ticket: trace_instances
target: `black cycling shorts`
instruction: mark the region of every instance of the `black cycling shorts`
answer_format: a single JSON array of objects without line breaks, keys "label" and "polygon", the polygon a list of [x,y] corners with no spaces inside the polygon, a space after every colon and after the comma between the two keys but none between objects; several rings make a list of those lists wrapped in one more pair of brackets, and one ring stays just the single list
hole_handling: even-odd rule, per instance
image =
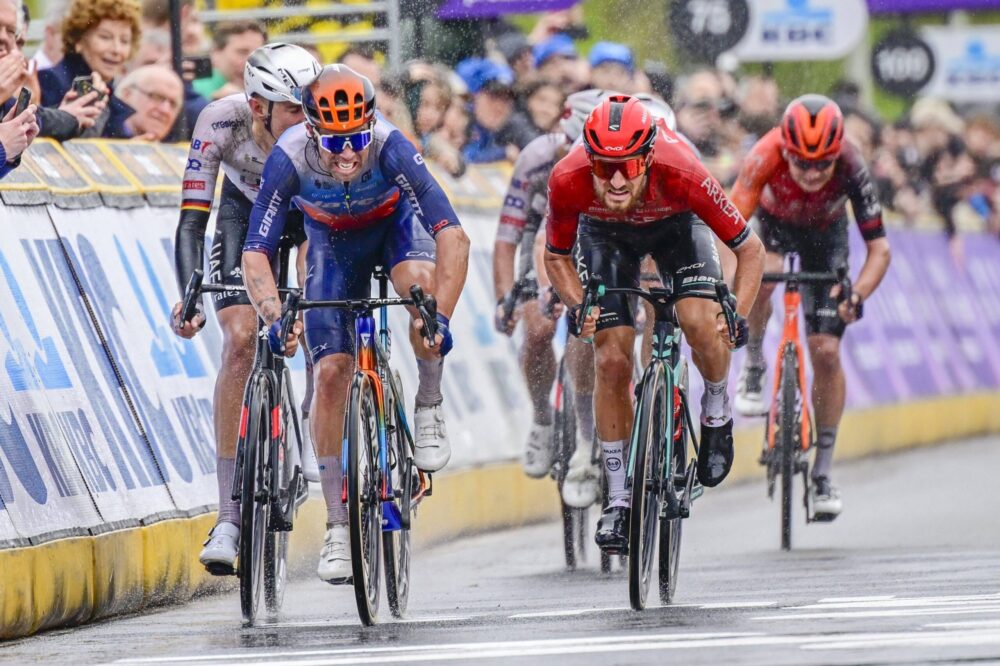
[{"label": "black cycling shorts", "polygon": [[[253,204],[226,176],[223,182],[221,199],[215,223],[215,233],[209,259],[210,282],[230,286],[243,287],[242,254]],[[292,209],[288,214],[284,238],[297,246],[306,240],[301,212]],[[213,294],[213,303],[216,311],[235,305],[250,305],[251,303],[245,291],[232,291]]]},{"label": "black cycling shorts", "polygon": [[[713,233],[707,225],[692,213],[683,213],[650,225],[640,226],[584,220],[579,225],[576,249],[577,269],[583,283],[592,275],[599,276],[607,288],[639,287],[641,262],[646,255],[652,256],[664,285],[673,284],[673,293],[711,289],[723,278]],[[634,326],[633,312],[636,298],[620,294],[609,294],[600,299],[601,314],[597,325],[598,331],[621,326]]]},{"label": "black cycling shorts", "polygon": [[[849,248],[848,243],[848,221],[846,216],[822,230],[784,224],[761,212],[754,223],[767,251],[780,254],[797,253],[800,258],[799,270],[810,272],[835,272],[837,268],[847,265]],[[807,334],[827,334],[841,337],[847,325],[838,315],[836,298],[829,296],[832,285],[802,285],[800,289],[803,305]]]}]

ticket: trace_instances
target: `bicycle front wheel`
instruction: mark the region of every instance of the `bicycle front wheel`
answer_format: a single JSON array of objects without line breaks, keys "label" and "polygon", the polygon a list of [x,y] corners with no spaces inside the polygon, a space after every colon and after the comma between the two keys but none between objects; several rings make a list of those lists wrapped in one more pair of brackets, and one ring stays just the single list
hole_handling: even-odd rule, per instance
[{"label": "bicycle front wheel", "polygon": [[656,363],[649,367],[644,378],[633,428],[631,469],[632,475],[628,565],[630,602],[633,610],[641,610],[645,607],[657,546],[656,537],[660,511],[661,489],[663,481],[663,444],[665,440],[667,410],[672,408],[672,403],[667,400],[667,388],[662,364]]},{"label": "bicycle front wheel", "polygon": [[791,550],[791,537],[793,493],[793,482],[795,473],[796,437],[798,430],[798,398],[799,394],[796,350],[793,344],[787,344],[782,355],[779,402],[778,445],[780,452],[781,500],[781,546],[783,550]]},{"label": "bicycle front wheel", "polygon": [[585,553],[587,509],[568,506],[562,499],[562,490],[569,467],[570,460],[574,454],[578,443],[576,439],[576,429],[575,406],[568,369],[563,362],[559,367],[558,401],[554,413],[554,440],[555,464],[552,469],[560,495],[563,534],[564,556],[567,570],[575,570],[578,563],[584,561]]},{"label": "bicycle front wheel", "polygon": [[[670,519],[664,518],[660,521],[659,559],[659,590],[661,603],[668,604],[673,600],[678,578],[681,539],[682,533],[682,516],[676,516]],[[684,419],[685,410],[682,405],[679,418],[673,421],[674,436],[668,473],[668,483],[673,483],[675,492],[679,495],[686,485],[684,481],[686,468],[687,438],[688,431]]]},{"label": "bicycle front wheel", "polygon": [[348,505],[352,563],[353,583],[359,616],[365,626],[376,624],[379,600],[382,532],[382,503],[380,498],[378,454],[378,416],[375,396],[368,376],[357,374],[352,384],[347,410],[347,424],[346,441],[348,461]]},{"label": "bicycle front wheel", "polygon": [[[410,536],[411,519],[397,529],[382,531],[386,593],[392,617],[403,618],[407,607],[409,588],[411,551]],[[387,429],[389,433],[389,446],[391,485],[397,497],[394,502],[401,515],[405,507],[409,509],[409,502],[403,502],[403,496],[412,492],[413,467],[407,439],[395,409],[396,400],[403,404],[403,397],[390,390],[393,402],[387,406]],[[402,386],[397,375],[395,386]]]},{"label": "bicycle front wheel", "polygon": [[[291,485],[294,473],[293,464],[294,456],[291,449],[300,447],[298,426],[295,422],[297,416],[290,381],[290,375],[286,369],[282,384],[280,406],[280,431],[271,450],[271,469],[273,484],[272,490],[278,495],[277,508],[283,512],[293,511],[297,498],[293,496]],[[272,615],[278,614],[282,605],[287,577],[287,558],[289,538],[289,531],[279,530],[269,530],[266,536],[264,554],[265,565],[264,580],[264,598],[267,611]]]},{"label": "bicycle front wheel", "polygon": [[269,507],[266,484],[267,474],[267,457],[271,433],[269,415],[272,402],[271,386],[266,376],[258,375],[252,379],[253,383],[248,402],[247,428],[242,439],[241,518],[239,549],[239,567],[241,608],[244,620],[249,625],[253,624],[258,610],[265,567],[265,544],[268,534]]}]

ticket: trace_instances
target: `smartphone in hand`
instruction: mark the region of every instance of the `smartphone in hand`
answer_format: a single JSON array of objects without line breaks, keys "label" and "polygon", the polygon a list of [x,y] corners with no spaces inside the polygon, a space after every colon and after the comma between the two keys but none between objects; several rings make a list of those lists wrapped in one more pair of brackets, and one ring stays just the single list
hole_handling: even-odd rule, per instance
[{"label": "smartphone in hand", "polygon": [[[97,89],[93,86],[93,80],[92,76],[78,76],[73,79],[72,86],[72,90],[76,92],[79,98]],[[101,100],[104,96],[103,92],[98,91],[98,95],[94,102]]]},{"label": "smartphone in hand", "polygon": [[31,96],[31,92],[27,87],[22,87],[18,95],[14,110],[13,117],[15,118],[23,113],[30,103]]},{"label": "smartphone in hand", "polygon": [[182,58],[185,65],[187,65],[184,70],[192,72],[194,79],[201,79],[213,77],[213,68],[210,57],[206,56],[190,56]]}]

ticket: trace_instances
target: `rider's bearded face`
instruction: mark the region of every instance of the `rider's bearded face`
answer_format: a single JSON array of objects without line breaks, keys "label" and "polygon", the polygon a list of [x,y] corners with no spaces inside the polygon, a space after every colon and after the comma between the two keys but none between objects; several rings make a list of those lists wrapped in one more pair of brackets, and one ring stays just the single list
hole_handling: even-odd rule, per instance
[{"label": "rider's bearded face", "polygon": [[[594,173],[592,178],[594,190],[596,197],[605,207],[614,212],[626,212],[636,207],[639,203],[648,181],[648,170],[631,179],[627,178],[623,168],[614,172],[610,179],[600,177]],[[650,157],[646,156],[647,170]]]}]

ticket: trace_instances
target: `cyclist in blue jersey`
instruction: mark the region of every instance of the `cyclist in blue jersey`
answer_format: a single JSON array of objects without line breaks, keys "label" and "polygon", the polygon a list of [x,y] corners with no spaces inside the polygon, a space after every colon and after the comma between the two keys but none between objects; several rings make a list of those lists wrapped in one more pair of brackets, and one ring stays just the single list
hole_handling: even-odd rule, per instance
[{"label": "cyclist in blue jersey", "polygon": [[[423,341],[416,311],[409,333],[418,364],[419,385],[415,401],[415,464],[424,471],[438,471],[448,462],[451,452],[442,415],[441,377],[444,357],[454,344],[448,325],[466,278],[470,244],[447,197],[426,168],[422,156],[398,129],[377,113],[373,83],[344,65],[329,65],[301,93],[306,122],[284,133],[265,164],[261,191],[254,206],[243,254],[244,279],[252,302],[269,329],[270,344],[275,351],[296,342],[303,329],[298,322],[285,340],[279,340],[281,304],[270,266],[291,207],[302,211],[308,240],[306,299],[342,299],[368,296],[374,266],[384,265],[397,292],[406,295],[414,283],[437,298],[439,333],[434,347]],[[340,460],[347,393],[354,368],[353,313],[336,309],[314,309],[304,313],[305,334],[314,368],[314,400],[310,425],[319,457],[321,482],[327,503],[327,532],[317,571],[320,578],[334,584],[349,582],[351,574],[347,509],[341,499],[342,474]]]}]

